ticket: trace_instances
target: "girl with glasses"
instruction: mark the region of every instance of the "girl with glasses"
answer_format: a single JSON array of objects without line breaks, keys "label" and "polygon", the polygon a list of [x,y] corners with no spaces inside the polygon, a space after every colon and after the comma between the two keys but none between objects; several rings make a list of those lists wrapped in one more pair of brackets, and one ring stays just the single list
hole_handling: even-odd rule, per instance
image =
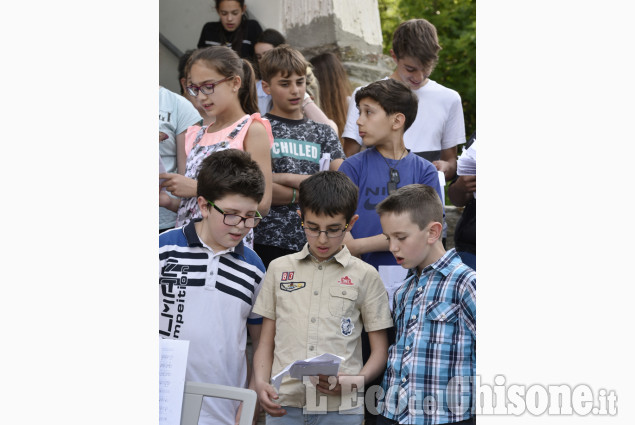
[{"label": "girl with glasses", "polygon": [[[265,193],[258,207],[259,215],[266,216],[271,205],[272,193],[272,175],[270,150],[273,144],[273,138],[269,121],[260,117],[258,110],[253,67],[228,47],[216,46],[195,51],[186,65],[186,74],[190,76],[190,83],[187,88],[190,95],[194,97],[199,106],[208,116],[213,117],[213,123],[207,126],[193,126],[188,128],[185,139],[185,150],[187,157],[185,175],[171,174],[162,174],[158,177],[165,179],[161,186],[181,199],[170,198],[166,193],[160,193],[160,205],[177,212],[176,227],[183,226],[193,218],[201,217],[196,198],[197,175],[202,160],[214,151],[232,148],[247,151],[259,165],[265,177]],[[251,247],[251,231],[245,241]]]}]

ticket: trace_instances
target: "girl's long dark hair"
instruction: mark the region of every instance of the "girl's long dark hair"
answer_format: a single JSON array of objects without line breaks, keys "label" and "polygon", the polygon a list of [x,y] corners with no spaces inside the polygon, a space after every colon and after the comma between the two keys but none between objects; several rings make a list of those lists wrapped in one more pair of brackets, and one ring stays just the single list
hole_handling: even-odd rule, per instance
[{"label": "girl's long dark hair", "polygon": [[205,48],[199,49],[194,52],[188,61],[185,68],[185,75],[189,74],[193,64],[200,61],[204,62],[207,66],[215,70],[224,77],[240,76],[242,82],[238,94],[241,106],[246,113],[250,115],[259,111],[257,99],[257,94],[253,66],[245,59],[241,59],[235,51],[225,46],[211,46]]}]

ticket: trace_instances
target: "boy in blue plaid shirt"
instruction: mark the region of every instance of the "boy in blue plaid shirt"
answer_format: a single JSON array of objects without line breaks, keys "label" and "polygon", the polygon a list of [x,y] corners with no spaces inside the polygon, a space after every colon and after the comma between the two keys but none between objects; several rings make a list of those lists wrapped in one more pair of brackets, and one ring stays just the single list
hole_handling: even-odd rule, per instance
[{"label": "boy in blue plaid shirt", "polygon": [[435,190],[427,185],[413,184],[401,187],[377,205],[376,209],[379,215],[383,233],[389,241],[389,248],[400,265],[414,272],[395,293],[393,303],[393,318],[396,329],[396,342],[390,346],[387,366],[382,384],[383,397],[379,396],[377,424],[420,424],[473,423],[472,408],[474,404],[472,383],[475,373],[476,293],[476,273],[464,264],[454,249],[446,252],[441,242],[443,213],[441,201]]}]

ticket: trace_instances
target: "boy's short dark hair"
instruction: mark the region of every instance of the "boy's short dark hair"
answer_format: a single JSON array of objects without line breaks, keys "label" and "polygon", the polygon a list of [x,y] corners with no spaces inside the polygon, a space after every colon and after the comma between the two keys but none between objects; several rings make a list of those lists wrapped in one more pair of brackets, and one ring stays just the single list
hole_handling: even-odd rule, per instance
[{"label": "boy's short dark hair", "polygon": [[287,43],[285,37],[278,31],[274,29],[270,28],[264,30],[257,39],[255,43],[265,43],[270,44],[274,47]]},{"label": "boy's short dark hair", "polygon": [[183,55],[179,58],[178,65],[178,77],[180,90],[180,94],[184,96],[184,90],[180,83],[182,78],[186,78],[186,74],[185,69],[186,69],[186,65],[192,55],[196,49],[190,49],[185,51]]},{"label": "boy's short dark hair", "polygon": [[406,84],[391,78],[389,78],[371,83],[359,89],[355,96],[355,101],[358,107],[361,100],[365,98],[370,98],[378,102],[388,115],[395,113],[402,113],[405,117],[404,133],[410,127],[416,118],[418,106],[418,100],[417,96]]},{"label": "boy's short dark hair", "polygon": [[294,72],[299,76],[306,75],[308,63],[301,52],[286,44],[282,44],[264,53],[259,63],[261,77],[263,81],[269,82],[280,72],[285,79]]},{"label": "boy's short dark hair", "polygon": [[249,153],[235,149],[228,149],[212,153],[202,161],[197,180],[197,196],[201,196],[210,201],[214,202],[228,195],[238,194],[254,200],[259,203],[264,196],[265,184],[265,178],[257,162],[252,159]]},{"label": "boy's short dark hair", "polygon": [[392,213],[396,214],[409,213],[412,221],[422,230],[431,222],[436,222],[443,223],[443,206],[440,198],[435,189],[430,186],[422,184],[409,184],[398,189],[383,200],[376,207],[376,211],[380,217],[384,214]]},{"label": "boy's short dark hair", "polygon": [[431,74],[438,61],[438,52],[442,49],[438,41],[437,32],[435,26],[425,19],[411,19],[401,23],[393,33],[393,38],[392,49],[398,60],[407,56],[415,58],[419,60],[424,68],[428,68]]},{"label": "boy's short dark hair", "polygon": [[338,214],[343,214],[348,224],[354,215],[357,208],[358,198],[358,188],[347,175],[339,171],[321,171],[304,180],[300,185],[300,190],[298,203],[303,216],[306,210],[309,210],[315,214],[320,215],[327,215],[333,217]]}]

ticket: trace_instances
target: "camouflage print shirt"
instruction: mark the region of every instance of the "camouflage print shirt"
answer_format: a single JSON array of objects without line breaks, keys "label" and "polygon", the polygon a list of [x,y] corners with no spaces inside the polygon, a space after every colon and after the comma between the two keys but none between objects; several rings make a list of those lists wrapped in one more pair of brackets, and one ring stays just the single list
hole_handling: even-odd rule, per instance
[{"label": "camouflage print shirt", "polygon": [[[331,161],[337,159],[344,159],[345,157],[339,138],[331,127],[305,118],[301,120],[291,120],[269,114],[264,117],[270,121],[274,139],[274,143],[271,150],[272,162],[272,169],[274,173],[289,173],[307,175],[314,174],[320,170],[319,160],[325,154],[330,154]],[[292,207],[286,206],[272,206],[268,214],[254,230],[254,243],[300,251],[306,242],[306,238],[301,227],[301,220],[296,211],[299,207],[295,203]]]}]

